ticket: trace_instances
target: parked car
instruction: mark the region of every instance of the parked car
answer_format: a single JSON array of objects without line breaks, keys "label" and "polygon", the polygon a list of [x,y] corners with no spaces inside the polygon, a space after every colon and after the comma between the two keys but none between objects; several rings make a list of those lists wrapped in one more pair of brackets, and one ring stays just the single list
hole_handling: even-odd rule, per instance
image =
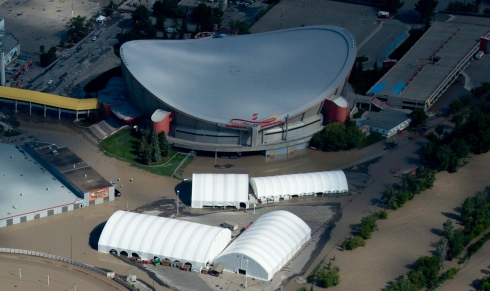
[{"label": "parked car", "polygon": [[90,39],[93,41],[94,41],[98,38],[95,36],[94,36]]}]

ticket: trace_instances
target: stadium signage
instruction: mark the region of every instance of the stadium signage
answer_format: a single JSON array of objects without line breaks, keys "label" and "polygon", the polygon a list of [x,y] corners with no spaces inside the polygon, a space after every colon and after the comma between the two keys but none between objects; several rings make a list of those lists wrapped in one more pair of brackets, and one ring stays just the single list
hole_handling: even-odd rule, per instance
[{"label": "stadium signage", "polygon": [[218,124],[220,126],[232,129],[247,130],[251,127],[267,128],[281,124],[285,121],[278,119],[278,115],[273,115],[261,120],[257,120],[259,114],[254,113],[251,120],[244,119],[238,118],[234,118],[230,120],[230,123],[224,124]]}]

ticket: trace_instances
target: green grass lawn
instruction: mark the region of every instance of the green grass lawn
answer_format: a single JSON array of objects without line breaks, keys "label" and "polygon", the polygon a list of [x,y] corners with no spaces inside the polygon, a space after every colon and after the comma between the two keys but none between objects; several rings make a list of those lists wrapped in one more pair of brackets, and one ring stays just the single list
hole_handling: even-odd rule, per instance
[{"label": "green grass lawn", "polygon": [[[168,157],[162,157],[161,161],[157,163],[152,163],[147,166],[141,164],[138,160],[137,150],[140,142],[140,139],[133,135],[130,129],[124,129],[105,139],[99,144],[99,148],[107,155],[130,163],[132,166],[143,169],[156,175],[171,176],[174,170],[185,157],[186,155],[178,152],[172,149],[170,149]],[[193,157],[189,157],[187,161],[183,164],[185,165],[189,164]]]},{"label": "green grass lawn", "polygon": [[362,143],[358,148],[364,148],[381,141],[385,139],[381,134],[373,132],[374,133],[372,133],[366,137]]}]

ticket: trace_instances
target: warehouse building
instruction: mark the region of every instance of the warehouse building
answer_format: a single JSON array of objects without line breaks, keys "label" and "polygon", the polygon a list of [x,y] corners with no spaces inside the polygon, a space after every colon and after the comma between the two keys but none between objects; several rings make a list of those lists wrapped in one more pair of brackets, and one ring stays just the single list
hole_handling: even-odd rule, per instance
[{"label": "warehouse building", "polygon": [[247,276],[263,280],[271,280],[275,273],[285,266],[290,259],[294,256],[311,237],[311,230],[305,222],[295,215],[287,211],[281,210],[267,213],[261,216],[224,250],[214,261],[214,265],[222,264],[226,271],[243,274]]},{"label": "warehouse building", "polygon": [[116,211],[109,219],[105,225],[98,243],[98,251],[104,253],[111,253],[131,257],[138,257],[145,260],[150,260],[156,256],[161,260],[169,260],[173,262],[181,262],[191,267],[193,271],[199,272],[220,253],[222,252],[231,240],[231,230],[224,228],[205,225],[174,219],[122,211]]},{"label": "warehouse building", "polygon": [[348,192],[348,184],[344,171],[326,171],[324,172],[305,173],[299,174],[283,175],[263,177],[256,177],[250,178],[250,184],[257,199],[259,199],[263,202],[272,201],[277,201],[280,199],[288,199],[294,196],[303,196],[308,195],[336,193],[344,193]]},{"label": "warehouse building", "polygon": [[77,209],[83,205],[83,198],[78,196],[55,176],[51,173],[23,147],[8,144],[0,143],[0,227],[3,227],[23,222],[25,222]]},{"label": "warehouse building", "polygon": [[238,208],[242,205],[243,207],[248,208],[248,188],[249,178],[248,174],[193,174],[192,185],[192,191],[191,208],[202,208],[206,206],[213,207],[223,207],[230,206]]}]

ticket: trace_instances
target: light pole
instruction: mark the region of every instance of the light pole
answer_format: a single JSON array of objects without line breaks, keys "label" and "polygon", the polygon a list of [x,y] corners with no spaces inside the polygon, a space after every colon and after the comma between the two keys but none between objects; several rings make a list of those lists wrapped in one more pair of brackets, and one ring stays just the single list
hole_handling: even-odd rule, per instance
[{"label": "light pole", "polygon": [[71,240],[70,255],[70,260],[72,260],[72,235],[69,236],[71,236]]},{"label": "light pole", "polygon": [[21,278],[22,272],[21,274],[22,268],[21,267],[17,268],[19,269],[19,276],[20,280]]},{"label": "light pole", "polygon": [[248,264],[249,260],[247,258],[246,263],[246,277],[245,284],[245,288],[247,288],[247,285],[248,281],[247,283],[248,275]]},{"label": "light pole", "polygon": [[179,212],[179,205],[180,197],[179,192],[181,191],[177,190],[177,202],[176,200],[177,206],[177,215]]},{"label": "light pole", "polygon": [[49,286],[50,284],[50,274],[47,275],[48,281],[47,282]]},{"label": "light pole", "polygon": [[76,284],[72,285],[74,286],[74,291],[76,291],[77,287],[77,285]]}]

